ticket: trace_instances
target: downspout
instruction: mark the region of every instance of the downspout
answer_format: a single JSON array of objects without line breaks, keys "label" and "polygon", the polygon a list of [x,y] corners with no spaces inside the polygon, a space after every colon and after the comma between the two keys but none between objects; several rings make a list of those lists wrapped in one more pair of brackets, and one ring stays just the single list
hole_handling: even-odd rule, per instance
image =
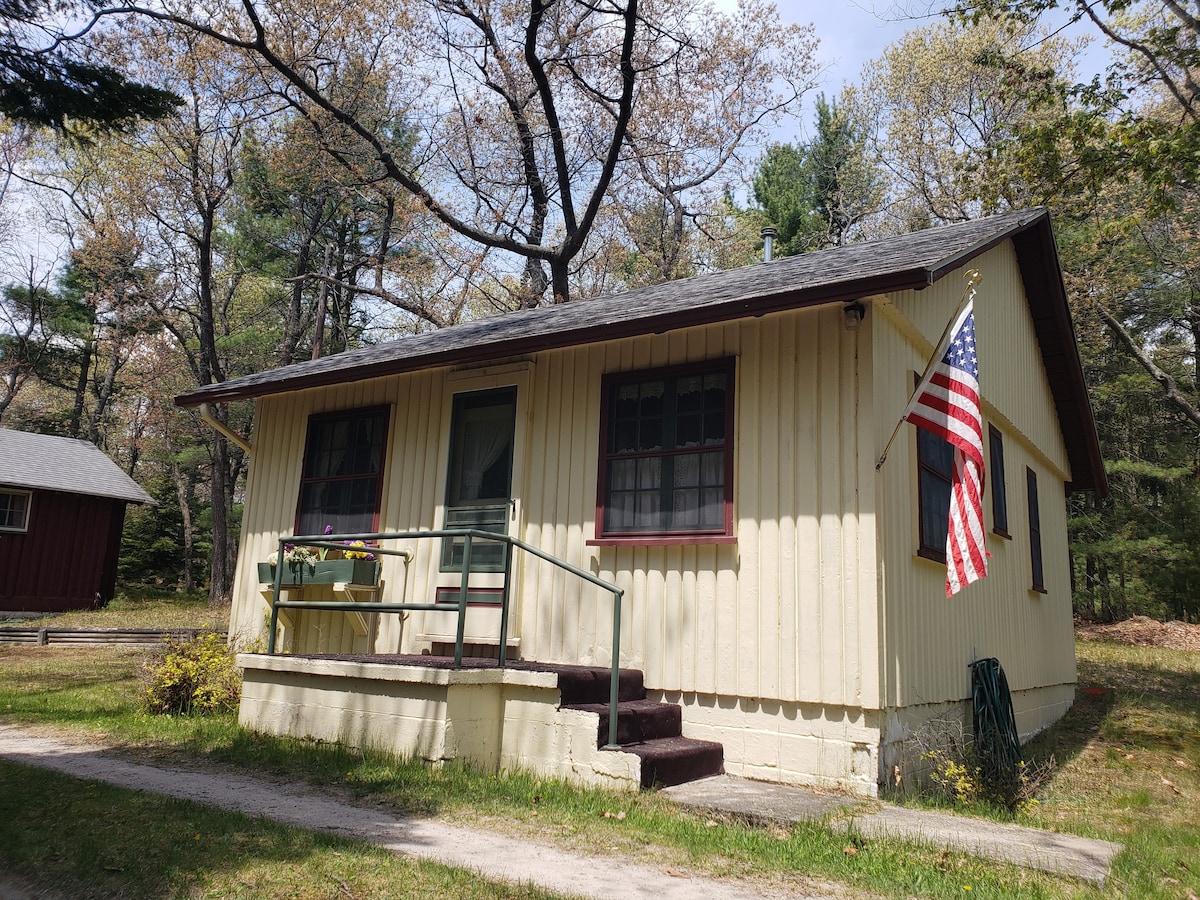
[{"label": "downspout", "polygon": [[212,428],[244,451],[248,456],[252,456],[252,447],[249,441],[231,429],[214,415],[208,403],[201,403],[198,408],[202,420]]}]

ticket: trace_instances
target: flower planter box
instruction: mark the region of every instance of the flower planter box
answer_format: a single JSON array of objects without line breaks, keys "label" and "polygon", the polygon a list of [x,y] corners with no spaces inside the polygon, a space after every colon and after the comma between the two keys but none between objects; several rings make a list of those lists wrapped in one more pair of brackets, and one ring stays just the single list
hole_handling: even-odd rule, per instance
[{"label": "flower planter box", "polygon": [[[313,563],[284,563],[281,585],[348,583],[367,585],[375,585],[379,580],[379,560],[353,559],[323,560]],[[275,577],[275,567],[268,563],[257,563],[259,583],[273,585]]]}]

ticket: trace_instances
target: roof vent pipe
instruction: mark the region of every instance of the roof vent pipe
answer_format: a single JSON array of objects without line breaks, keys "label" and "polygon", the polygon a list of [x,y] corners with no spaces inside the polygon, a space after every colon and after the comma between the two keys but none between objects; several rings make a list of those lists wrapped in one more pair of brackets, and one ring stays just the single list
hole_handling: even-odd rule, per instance
[{"label": "roof vent pipe", "polygon": [[764,242],[763,255],[763,262],[771,262],[773,258],[773,248],[774,240],[777,234],[776,228],[772,226],[762,227],[761,234]]}]

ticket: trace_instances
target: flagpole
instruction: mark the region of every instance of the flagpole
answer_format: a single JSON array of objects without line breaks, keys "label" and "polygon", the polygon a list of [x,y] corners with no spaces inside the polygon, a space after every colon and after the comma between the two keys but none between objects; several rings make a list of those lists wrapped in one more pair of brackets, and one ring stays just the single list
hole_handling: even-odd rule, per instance
[{"label": "flagpole", "polygon": [[954,327],[967,303],[973,299],[976,285],[982,281],[982,275],[978,270],[970,269],[964,274],[967,282],[962,295],[924,370],[920,379],[889,439],[875,467],[876,472],[882,467],[895,440],[911,409],[913,399],[920,393],[932,369],[945,353]]}]

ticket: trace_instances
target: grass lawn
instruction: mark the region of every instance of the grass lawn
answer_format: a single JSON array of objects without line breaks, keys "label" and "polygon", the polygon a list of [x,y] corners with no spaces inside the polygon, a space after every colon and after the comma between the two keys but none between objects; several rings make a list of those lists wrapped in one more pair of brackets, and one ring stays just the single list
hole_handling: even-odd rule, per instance
[{"label": "grass lawn", "polygon": [[[4,845],[0,855],[0,872],[18,874],[31,895],[44,886],[70,898],[282,898],[370,897],[421,900],[432,897],[479,898],[552,898],[536,888],[487,882],[470,873],[431,863],[407,860],[364,843],[285,826],[197,804],[75,779],[48,771],[21,767],[0,760],[0,831]],[[0,875],[0,895],[4,895],[4,875]]]},{"label": "grass lawn", "polygon": [[[1079,642],[1080,690],[1076,707],[1057,728],[1044,735],[1027,750],[1034,760],[1053,753],[1058,765],[1034,811],[1016,821],[1126,842],[1106,889],[892,840],[850,840],[815,823],[788,830],[752,826],[680,812],[656,793],[621,795],[574,788],[518,773],[497,777],[451,765],[438,769],[373,754],[262,737],[240,731],[232,717],[155,718],[136,711],[137,672],[145,652],[132,649],[0,648],[0,721],[71,732],[116,747],[115,753],[297,778],[395,809],[591,851],[619,853],[673,867],[821,893],[827,887],[849,897],[1146,897],[1191,900],[1200,893],[1200,832],[1192,817],[1200,798],[1200,661],[1195,654]],[[107,852],[128,857],[110,862],[126,896],[338,896],[337,882],[321,877],[338,854],[373,854],[368,848],[277,830],[287,848],[299,846],[294,882],[240,887],[247,872],[263,872],[263,862],[294,851],[258,850],[248,837],[241,846],[246,850],[221,876],[224,882],[206,881],[214,877],[205,860],[191,855],[209,830],[194,828],[191,845],[180,839],[162,844],[169,861],[156,867],[165,880],[140,889],[119,872],[136,867],[137,854],[117,842]],[[85,872],[64,852],[35,860],[15,848],[20,841],[50,840],[65,816],[32,823],[0,815],[0,868],[46,884],[69,884],[74,871]],[[141,817],[142,828],[165,827],[172,814],[115,793],[108,795],[110,809]],[[0,768],[0,794],[25,796],[28,770]],[[355,882],[353,897],[406,896],[387,892],[384,886]],[[436,892],[446,897],[479,896],[449,882]],[[455,873],[439,870],[431,878],[451,878]],[[237,833],[240,825],[211,825]]]},{"label": "grass lawn", "polygon": [[122,591],[104,609],[62,612],[30,620],[14,621],[0,620],[0,624],[47,627],[96,628],[212,628],[223,632],[229,625],[230,605],[209,606],[206,594],[180,594],[168,595],[148,589]]}]

